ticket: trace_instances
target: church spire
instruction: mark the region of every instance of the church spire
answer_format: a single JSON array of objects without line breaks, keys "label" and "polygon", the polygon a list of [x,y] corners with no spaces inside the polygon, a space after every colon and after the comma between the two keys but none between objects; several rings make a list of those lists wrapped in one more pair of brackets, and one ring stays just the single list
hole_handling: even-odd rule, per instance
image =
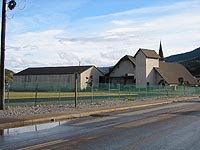
[{"label": "church spire", "polygon": [[160,60],[163,61],[164,59],[164,57],[162,47],[161,41],[160,41],[159,54],[160,58],[161,56]]}]

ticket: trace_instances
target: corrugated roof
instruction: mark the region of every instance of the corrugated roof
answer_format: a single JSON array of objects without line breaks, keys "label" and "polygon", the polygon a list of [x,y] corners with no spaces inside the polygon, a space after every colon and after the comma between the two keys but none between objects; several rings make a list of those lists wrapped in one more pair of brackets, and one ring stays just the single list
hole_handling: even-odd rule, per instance
[{"label": "corrugated roof", "polygon": [[155,69],[165,81],[169,84],[177,84],[178,86],[179,82],[179,78],[183,78],[185,80],[183,81],[188,81],[190,85],[198,85],[198,82],[197,81],[192,75],[183,65],[176,63],[169,63],[160,61],[159,64],[159,68],[155,68]]},{"label": "corrugated roof", "polygon": [[160,57],[155,51],[155,50],[146,49],[140,48],[137,52],[134,57],[136,57],[136,56],[140,50],[141,51],[142,51],[144,55],[148,58],[153,58],[160,59]]},{"label": "corrugated roof", "polygon": [[16,74],[15,75],[15,76],[20,75],[51,75],[66,74],[81,73],[90,68],[94,66],[70,66],[68,67],[49,67],[33,68],[28,68]]}]

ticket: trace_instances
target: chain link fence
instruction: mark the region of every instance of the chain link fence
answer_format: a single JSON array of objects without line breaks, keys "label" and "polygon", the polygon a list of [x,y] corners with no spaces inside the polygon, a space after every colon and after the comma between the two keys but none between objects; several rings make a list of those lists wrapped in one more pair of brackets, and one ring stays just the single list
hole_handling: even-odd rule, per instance
[{"label": "chain link fence", "polygon": [[[12,105],[31,105],[33,106],[45,104],[55,104],[62,105],[70,103],[74,103],[75,99],[79,103],[88,103],[111,100],[134,100],[148,98],[158,98],[165,97],[193,95],[200,93],[200,87],[178,86],[153,86],[141,87],[133,85],[128,85],[112,84],[106,83],[81,86],[81,84],[77,85],[77,91],[75,91],[75,85],[64,85],[57,82],[41,82],[29,83],[13,82],[6,85],[6,90],[5,97],[7,106]],[[79,87],[87,87],[83,89]],[[87,83],[82,83],[83,85]]]}]

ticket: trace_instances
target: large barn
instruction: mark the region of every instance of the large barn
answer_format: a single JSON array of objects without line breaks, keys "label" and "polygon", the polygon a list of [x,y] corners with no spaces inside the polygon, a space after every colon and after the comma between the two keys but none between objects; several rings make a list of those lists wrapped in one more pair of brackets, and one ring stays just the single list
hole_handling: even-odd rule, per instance
[{"label": "large barn", "polygon": [[101,76],[105,75],[94,66],[70,66],[68,67],[52,67],[32,68],[28,68],[14,75],[13,86],[14,87],[20,87],[23,89],[31,89],[31,87],[35,87],[36,83],[38,88],[43,89],[51,88],[55,88],[54,90],[58,87],[65,89],[74,89],[75,81],[75,74],[77,74],[78,85],[81,90],[85,89],[88,85],[89,86],[86,82],[87,82],[92,79],[92,81],[94,84],[99,82]]}]

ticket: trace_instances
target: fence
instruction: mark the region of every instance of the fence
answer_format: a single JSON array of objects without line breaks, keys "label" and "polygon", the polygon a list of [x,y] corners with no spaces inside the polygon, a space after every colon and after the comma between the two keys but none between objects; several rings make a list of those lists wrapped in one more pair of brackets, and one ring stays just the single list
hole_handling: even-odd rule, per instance
[{"label": "fence", "polygon": [[[75,99],[77,99],[78,103],[94,102],[110,100],[135,100],[143,98],[156,97],[160,97],[188,95],[200,94],[200,88],[198,87],[178,86],[174,87],[166,86],[153,86],[141,87],[133,85],[128,85],[112,84],[106,83],[108,84],[95,84],[84,89],[80,89],[81,85],[77,85],[77,92],[75,95],[75,86],[71,86],[67,85],[64,86],[56,82],[34,83],[18,83],[14,82],[6,86],[6,94],[5,92],[6,105],[29,105],[52,104],[57,104],[62,105],[68,103],[74,103]],[[77,97],[74,96],[77,95]],[[85,84],[87,83],[82,83]],[[84,87],[86,86],[81,86]]]}]

